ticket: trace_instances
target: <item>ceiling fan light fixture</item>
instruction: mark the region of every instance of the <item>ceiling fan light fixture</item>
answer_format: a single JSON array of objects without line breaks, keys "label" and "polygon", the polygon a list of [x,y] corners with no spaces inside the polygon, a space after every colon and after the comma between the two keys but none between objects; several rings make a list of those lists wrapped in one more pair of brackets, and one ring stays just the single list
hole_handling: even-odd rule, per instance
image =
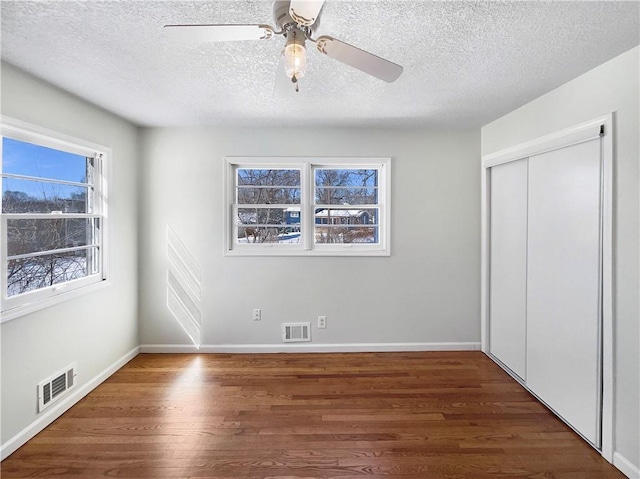
[{"label": "ceiling fan light fixture", "polygon": [[303,44],[291,43],[286,46],[284,54],[285,56],[285,67],[286,75],[290,78],[296,77],[298,79],[304,76],[306,69],[306,50]]},{"label": "ceiling fan light fixture", "polygon": [[285,69],[286,75],[295,82],[300,78],[303,77],[306,71],[306,60],[305,35],[298,27],[293,27],[286,33],[287,41],[284,51]]}]

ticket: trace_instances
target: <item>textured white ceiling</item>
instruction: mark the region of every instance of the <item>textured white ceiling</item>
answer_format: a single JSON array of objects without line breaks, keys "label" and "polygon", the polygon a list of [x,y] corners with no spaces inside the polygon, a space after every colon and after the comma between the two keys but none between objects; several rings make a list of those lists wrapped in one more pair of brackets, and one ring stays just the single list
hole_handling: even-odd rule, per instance
[{"label": "textured white ceiling", "polygon": [[284,42],[280,35],[269,41],[213,43],[196,45],[173,44],[165,37],[162,27],[166,24],[214,23],[273,23],[271,1],[45,1],[1,0],[2,60],[14,65],[142,126],[228,125],[334,125],[404,127],[479,127],[640,43],[639,2],[595,1],[519,1],[515,2],[421,1],[360,1],[326,0],[316,36],[330,35],[402,65],[405,71],[395,83],[387,84],[318,53],[310,44],[307,75],[301,81],[301,92],[292,98],[274,99],[273,89],[276,67]]}]

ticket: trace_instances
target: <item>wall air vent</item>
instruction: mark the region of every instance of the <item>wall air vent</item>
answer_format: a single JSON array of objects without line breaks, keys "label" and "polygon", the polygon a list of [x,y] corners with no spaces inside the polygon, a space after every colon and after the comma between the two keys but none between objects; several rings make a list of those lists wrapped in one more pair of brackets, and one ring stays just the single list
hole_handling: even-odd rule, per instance
[{"label": "wall air vent", "polygon": [[74,387],[76,382],[75,378],[77,374],[77,364],[75,363],[63,370],[40,382],[37,389],[38,397],[38,412],[41,412],[65,395],[68,391]]},{"label": "wall air vent", "polygon": [[304,323],[282,323],[282,338],[283,342],[300,342],[311,341],[310,334],[310,322]]}]

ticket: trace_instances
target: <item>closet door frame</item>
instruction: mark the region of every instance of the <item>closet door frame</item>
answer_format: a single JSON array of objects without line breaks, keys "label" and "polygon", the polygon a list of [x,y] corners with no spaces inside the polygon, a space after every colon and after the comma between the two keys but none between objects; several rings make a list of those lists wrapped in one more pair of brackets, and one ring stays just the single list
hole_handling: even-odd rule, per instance
[{"label": "closet door frame", "polygon": [[[602,249],[601,253],[602,285],[601,307],[602,373],[602,424],[601,433],[602,443],[600,452],[607,461],[613,463],[614,391],[613,383],[614,373],[613,287],[612,233],[613,223],[613,139],[614,113],[606,115],[562,130],[482,157],[481,173],[481,350],[490,357],[489,333],[490,323],[490,248],[491,240],[490,235],[491,205],[490,201],[491,183],[491,167],[595,139],[600,138],[602,163],[601,180],[601,202],[602,208],[601,225]],[[526,387],[523,381],[506,369],[519,383]]]}]

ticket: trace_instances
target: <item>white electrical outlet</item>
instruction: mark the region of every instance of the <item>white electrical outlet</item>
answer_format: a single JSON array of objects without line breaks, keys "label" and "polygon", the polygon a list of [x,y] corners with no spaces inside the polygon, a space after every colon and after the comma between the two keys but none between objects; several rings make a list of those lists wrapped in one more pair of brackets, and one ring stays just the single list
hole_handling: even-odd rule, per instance
[{"label": "white electrical outlet", "polygon": [[318,330],[319,329],[325,329],[327,325],[327,317],[325,316],[318,316],[317,323]]},{"label": "white electrical outlet", "polygon": [[254,309],[253,312],[253,320],[256,321],[260,321],[261,319],[261,309]]}]

